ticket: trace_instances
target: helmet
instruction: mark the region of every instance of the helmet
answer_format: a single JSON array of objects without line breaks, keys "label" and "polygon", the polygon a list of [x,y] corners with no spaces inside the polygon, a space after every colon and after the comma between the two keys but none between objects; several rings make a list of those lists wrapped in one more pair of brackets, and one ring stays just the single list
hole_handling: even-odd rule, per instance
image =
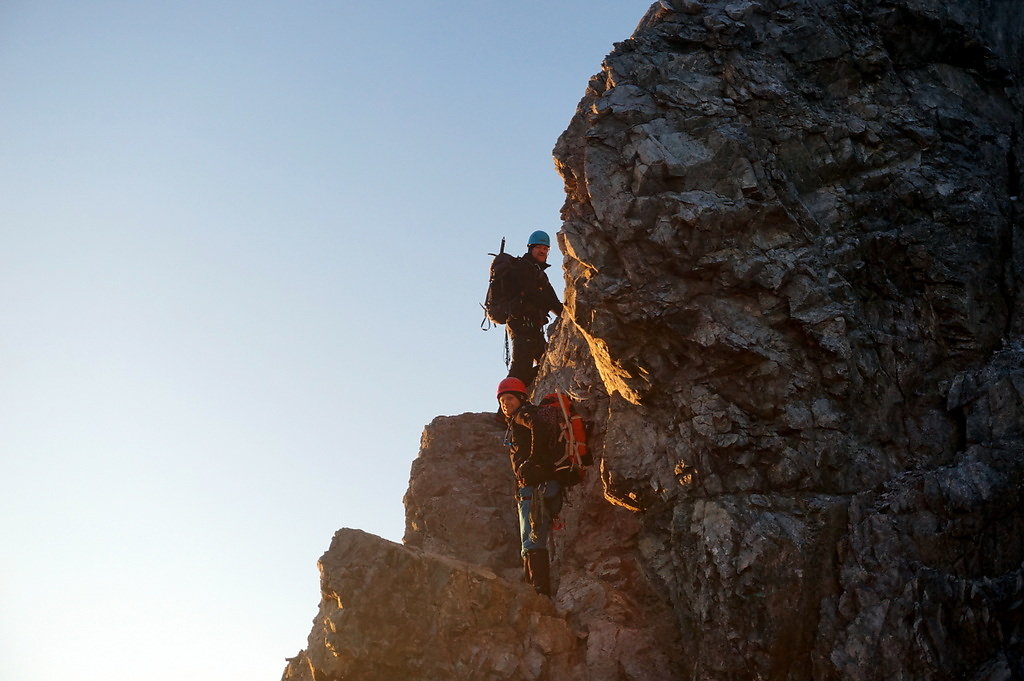
[{"label": "helmet", "polygon": [[550,237],[545,231],[537,230],[530,235],[527,246],[542,245],[550,247]]},{"label": "helmet", "polygon": [[523,381],[515,377],[507,377],[498,384],[496,397],[500,398],[502,394],[509,393],[516,393],[522,396],[523,400],[526,398],[527,388]]}]

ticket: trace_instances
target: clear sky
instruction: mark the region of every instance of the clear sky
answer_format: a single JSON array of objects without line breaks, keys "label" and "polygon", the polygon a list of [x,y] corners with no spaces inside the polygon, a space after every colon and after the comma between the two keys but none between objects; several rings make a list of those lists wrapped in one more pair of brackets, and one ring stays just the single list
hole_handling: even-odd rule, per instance
[{"label": "clear sky", "polygon": [[[0,6],[0,535],[0,681],[277,680],[288,657],[303,648],[319,599],[316,563],[338,527],[357,527],[399,542],[405,528],[402,500],[422,429],[435,416],[494,409],[493,388],[504,372],[501,330],[479,330],[489,257],[503,235],[517,254],[534,228],[557,232],[564,194],[549,153],[612,43],[627,38],[650,3],[645,0],[412,1],[300,0],[6,0]],[[560,259],[553,250],[551,278],[561,292]]]}]

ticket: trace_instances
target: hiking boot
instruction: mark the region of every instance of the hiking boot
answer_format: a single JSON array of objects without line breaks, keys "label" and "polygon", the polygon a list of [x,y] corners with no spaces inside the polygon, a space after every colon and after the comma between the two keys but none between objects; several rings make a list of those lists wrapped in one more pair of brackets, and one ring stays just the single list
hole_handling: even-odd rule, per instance
[{"label": "hiking boot", "polygon": [[533,585],[537,593],[550,597],[551,595],[550,580],[550,569],[549,554],[546,549],[533,549],[527,551],[524,561],[524,565],[527,576],[527,581]]}]

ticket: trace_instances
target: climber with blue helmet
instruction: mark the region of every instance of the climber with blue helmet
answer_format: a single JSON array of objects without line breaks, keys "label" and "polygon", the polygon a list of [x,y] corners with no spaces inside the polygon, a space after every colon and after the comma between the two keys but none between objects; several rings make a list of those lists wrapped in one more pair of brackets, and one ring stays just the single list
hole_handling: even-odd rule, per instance
[{"label": "climber with blue helmet", "polygon": [[517,260],[517,266],[509,269],[507,289],[513,292],[513,302],[506,325],[512,344],[511,360],[508,376],[519,378],[527,387],[531,384],[539,369],[539,365],[546,349],[544,330],[550,312],[560,316],[563,307],[552,287],[544,270],[548,268],[547,260],[550,248],[550,237],[545,231],[537,230],[530,235],[527,245],[527,252]]},{"label": "climber with blue helmet", "polygon": [[528,248],[535,245],[542,245],[550,248],[550,238],[548,234],[542,230],[538,230],[533,232],[530,236],[527,244]]}]

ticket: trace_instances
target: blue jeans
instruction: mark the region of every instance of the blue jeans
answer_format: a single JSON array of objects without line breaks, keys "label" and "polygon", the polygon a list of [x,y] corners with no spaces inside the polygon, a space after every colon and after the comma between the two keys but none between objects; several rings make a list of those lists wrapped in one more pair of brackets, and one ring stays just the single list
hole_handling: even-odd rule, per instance
[{"label": "blue jeans", "polygon": [[525,557],[527,550],[546,549],[552,523],[551,519],[560,511],[562,503],[560,486],[556,481],[550,480],[536,487],[544,487],[544,498],[548,512],[547,519],[538,527],[534,528],[535,539],[531,539],[530,511],[535,490],[533,486],[520,487],[517,493],[519,516],[519,524],[522,547],[521,553]]}]

